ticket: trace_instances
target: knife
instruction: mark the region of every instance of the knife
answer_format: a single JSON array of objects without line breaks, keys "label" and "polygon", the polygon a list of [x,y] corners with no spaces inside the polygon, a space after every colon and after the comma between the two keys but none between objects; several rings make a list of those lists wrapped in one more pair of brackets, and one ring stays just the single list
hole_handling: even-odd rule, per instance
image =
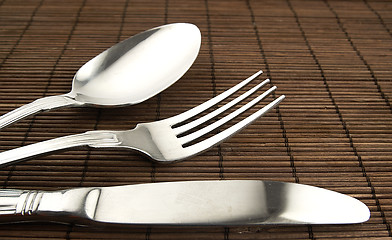
[{"label": "knife", "polygon": [[194,181],[153,183],[106,187],[98,187],[76,188],[57,191],[36,191],[1,189],[0,195],[0,222],[36,221],[49,221],[87,225],[96,223],[117,224],[174,225],[213,225],[217,226],[244,225],[306,224],[338,224],[359,223],[367,221],[370,216],[369,208],[358,200],[349,196],[332,191],[307,185],[271,181],[249,180],[223,180],[219,181]]}]

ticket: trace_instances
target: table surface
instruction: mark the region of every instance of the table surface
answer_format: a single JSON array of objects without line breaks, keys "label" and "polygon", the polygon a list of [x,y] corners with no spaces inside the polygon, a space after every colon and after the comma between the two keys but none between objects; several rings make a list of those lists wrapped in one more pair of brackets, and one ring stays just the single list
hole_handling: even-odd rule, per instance
[{"label": "table surface", "polygon": [[314,225],[263,227],[160,227],[134,226],[127,228],[89,228],[51,223],[32,223],[0,225],[0,238],[15,239],[243,239],[304,239],[341,238],[392,239],[392,197],[392,2],[382,0],[342,1],[272,0],[265,1],[247,0],[187,0],[146,0],[63,0],[1,0],[0,5],[0,115],[41,97],[69,93],[74,74],[85,62],[117,42],[144,30],[167,23],[188,22],[196,24],[202,32],[202,45],[198,58],[183,78],[161,94],[137,105],[119,108],[71,108],[42,113],[17,123],[0,131],[0,150],[4,151],[32,143],[89,130],[121,130],[130,129],[140,122],[149,122],[178,114],[209,99],[261,69],[265,71],[259,81],[269,77],[277,87],[276,96],[285,94],[286,98],[279,108],[270,112],[230,140],[200,155],[179,163],[160,165],[137,153],[119,150],[105,150],[78,148],[47,155],[0,169],[1,188],[34,189],[50,190],[89,186],[105,186],[168,181],[243,179],[269,180],[302,183],[337,191],[358,198],[371,209],[371,218],[367,223],[350,225]]}]

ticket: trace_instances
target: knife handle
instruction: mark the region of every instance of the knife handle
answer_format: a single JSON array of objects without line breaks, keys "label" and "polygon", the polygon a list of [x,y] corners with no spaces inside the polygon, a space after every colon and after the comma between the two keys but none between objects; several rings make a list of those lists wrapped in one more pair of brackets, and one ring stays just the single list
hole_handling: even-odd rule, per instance
[{"label": "knife handle", "polygon": [[0,222],[12,222],[35,221],[43,220],[48,221],[81,223],[93,220],[101,189],[99,188],[76,188],[60,191],[35,191],[8,189],[0,189]]},{"label": "knife handle", "polygon": [[37,210],[39,202],[44,192],[36,191],[31,191],[11,189],[0,189],[0,215],[31,215]]}]

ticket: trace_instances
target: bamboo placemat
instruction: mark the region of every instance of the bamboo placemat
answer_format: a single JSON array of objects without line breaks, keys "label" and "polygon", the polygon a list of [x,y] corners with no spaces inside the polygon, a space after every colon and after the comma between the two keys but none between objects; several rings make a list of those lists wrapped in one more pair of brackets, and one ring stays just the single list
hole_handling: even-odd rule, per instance
[{"label": "bamboo placemat", "polygon": [[390,100],[392,96],[392,2],[384,0],[370,1],[240,0],[215,1],[211,0],[164,0],[160,1],[130,0],[63,0],[1,0],[0,5],[0,87],[0,115],[38,98],[69,92],[74,73],[88,60],[117,42],[152,27],[175,22],[191,22],[199,27],[203,36],[200,54],[192,67],[181,80],[159,95],[139,105],[110,109],[80,108],[64,109],[39,114],[10,126],[0,132],[0,150],[4,151],[35,142],[94,129],[104,130],[131,129],[139,122],[147,122],[175,115],[207,100],[261,69],[265,72],[261,79],[268,78],[278,87],[276,95],[285,94],[287,98],[280,106],[230,140],[198,156],[182,162],[168,165],[155,164],[134,152],[91,149],[73,149],[37,158],[0,169],[1,188],[42,189],[59,189],[83,186],[106,186],[165,181],[223,179],[256,179],[303,183],[337,191],[358,198],[371,209],[371,219],[364,224],[275,227],[188,228],[132,227],[123,229],[111,228],[85,228],[72,225],[29,223],[0,226],[0,239],[241,239],[358,239],[392,239],[392,110]]}]

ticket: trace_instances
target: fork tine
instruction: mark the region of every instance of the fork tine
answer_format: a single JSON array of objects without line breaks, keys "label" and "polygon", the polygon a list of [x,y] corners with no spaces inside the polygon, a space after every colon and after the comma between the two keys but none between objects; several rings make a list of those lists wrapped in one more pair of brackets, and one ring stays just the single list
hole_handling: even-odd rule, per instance
[{"label": "fork tine", "polygon": [[218,144],[234,135],[243,129],[262,116],[270,110],[277,106],[285,97],[284,95],[281,96],[251,115],[239,122],[227,129],[215,135],[200,142],[195,144],[188,147],[191,152],[199,153],[203,151],[207,150],[211,147]]},{"label": "fork tine", "polygon": [[196,127],[217,116],[228,109],[229,109],[237,104],[254,93],[259,89],[266,85],[271,80],[267,79],[266,80],[260,83],[254,87],[231,101],[227,103],[223,106],[204,116],[197,119],[182,126],[174,128],[173,129],[173,130],[177,136],[178,135]]},{"label": "fork tine", "polygon": [[172,117],[164,120],[166,121],[173,125],[176,124],[180,123],[198,114],[215,105],[228,97],[259,76],[263,73],[262,69],[251,76],[236,85],[222,93],[207,101],[187,111]]},{"label": "fork tine", "polygon": [[[265,98],[277,88],[274,86],[269,89],[251,101],[226,116],[211,124],[203,128],[188,135],[179,138],[183,145],[198,138],[216,129],[229,121],[233,119],[253,106]],[[243,95],[246,94],[245,92]]]}]

